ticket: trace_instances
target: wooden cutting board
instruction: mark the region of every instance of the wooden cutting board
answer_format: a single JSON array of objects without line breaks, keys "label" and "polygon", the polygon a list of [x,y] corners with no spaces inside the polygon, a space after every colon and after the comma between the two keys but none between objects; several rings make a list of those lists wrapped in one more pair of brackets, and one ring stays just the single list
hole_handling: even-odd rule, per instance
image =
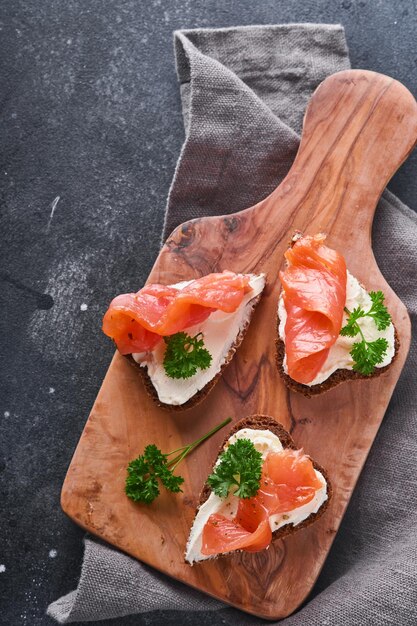
[{"label": "wooden cutting board", "polygon": [[[307,109],[299,152],[287,177],[271,195],[254,206],[233,216],[196,219],[178,227],[165,243],[148,280],[167,284],[227,269],[237,272],[267,272],[267,285],[244,342],[218,384],[201,404],[185,412],[171,412],[158,408],[148,396],[136,371],[119,353],[114,356],[73,457],[62,490],[62,508],[75,522],[118,548],[169,575],[241,609],[269,619],[283,618],[295,610],[310,592],[326,558],[405,361],[410,341],[410,321],[405,307],[385,281],[376,264],[371,247],[371,227],[376,204],[388,180],[411,151],[417,140],[417,103],[404,86],[389,77],[366,71],[344,71],[331,76],[316,89]],[[256,554],[244,553],[191,567],[182,558],[199,493],[227,431],[221,431],[186,459],[179,472],[185,477],[184,492],[177,495],[165,493],[150,506],[134,504],[123,494],[127,463],[143,451],[145,444],[153,442],[166,452],[194,440],[229,415],[235,421],[254,412],[275,416],[291,433],[296,442],[329,471],[335,493],[328,511],[316,524],[275,543],[268,550]],[[276,311],[280,287],[278,274],[283,265],[283,254],[296,228],[308,234],[326,231],[329,245],[344,254],[349,270],[370,290],[383,290],[401,342],[398,358],[386,374],[372,380],[349,382],[311,400],[287,390],[279,377],[275,363]],[[132,292],[141,287],[132,283]]]}]

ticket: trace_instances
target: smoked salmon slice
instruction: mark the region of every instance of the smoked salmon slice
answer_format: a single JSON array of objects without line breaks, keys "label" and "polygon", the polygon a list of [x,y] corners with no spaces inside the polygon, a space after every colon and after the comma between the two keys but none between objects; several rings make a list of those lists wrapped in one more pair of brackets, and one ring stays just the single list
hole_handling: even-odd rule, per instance
[{"label": "smoked salmon slice", "polygon": [[204,526],[202,540],[202,554],[209,556],[236,550],[254,551],[258,551],[266,548],[271,543],[272,534],[268,520],[264,519],[258,526],[254,532],[249,531],[234,520],[230,520],[220,514],[212,514]]},{"label": "smoked salmon slice", "polygon": [[306,385],[314,380],[324,364],[331,348],[338,338],[342,326],[346,294],[347,272],[344,257],[334,250],[324,245],[325,236],[321,234],[312,237],[308,236],[299,238],[285,254],[288,265],[285,270],[279,273],[283,290],[282,294],[287,316],[285,326],[285,345],[288,373],[293,380]]},{"label": "smoked salmon slice", "polygon": [[103,319],[103,332],[114,340],[119,350],[123,354],[148,351],[153,349],[163,336],[169,336],[203,322],[212,312],[219,310],[228,313],[234,312],[242,302],[244,295],[250,291],[250,276],[225,271],[221,273],[214,273],[192,281],[182,289],[158,284],[148,284],[136,293],[120,295],[113,299]]},{"label": "smoked salmon slice", "polygon": [[256,496],[248,499],[239,499],[237,512],[234,519],[229,519],[221,514],[212,514],[204,526],[202,537],[202,554],[208,556],[238,550],[254,552],[264,549],[269,545],[272,539],[269,517],[276,514],[289,512],[306,504],[314,498],[316,491],[323,486],[314,469],[311,459],[300,450],[284,449],[283,451],[271,453],[267,455],[263,464],[260,487]]}]

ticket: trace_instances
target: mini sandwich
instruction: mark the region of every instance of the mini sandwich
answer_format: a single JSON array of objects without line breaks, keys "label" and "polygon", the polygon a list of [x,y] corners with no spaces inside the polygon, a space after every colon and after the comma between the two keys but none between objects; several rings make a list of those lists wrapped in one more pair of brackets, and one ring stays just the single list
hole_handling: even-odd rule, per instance
[{"label": "mini sandwich", "polygon": [[280,374],[288,387],[309,397],[323,392],[347,380],[375,377],[386,371],[394,359],[399,347],[399,341],[389,313],[384,303],[384,295],[381,291],[369,293],[347,269],[344,257],[336,251],[324,245],[325,236],[321,234],[304,237],[298,234],[293,237],[292,245],[285,254],[287,266],[280,274],[282,289],[279,299],[278,317],[277,361]]},{"label": "mini sandwich", "polygon": [[210,274],[201,278],[170,285],[148,284],[136,293],[117,296],[111,303],[103,319],[103,332],[113,339],[120,353],[128,358],[139,370],[143,376],[147,389],[158,405],[173,409],[185,409],[195,405],[213,387],[241,343],[265,285],[265,275],[241,274],[225,271],[221,273]]},{"label": "mini sandwich", "polygon": [[327,507],[331,497],[331,487],[325,470],[296,447],[289,433],[270,416],[254,415],[238,422],[226,439],[200,496],[200,501],[190,533],[184,559],[191,564],[224,555],[229,555],[237,551],[256,552],[269,548],[272,541],[283,537],[309,525],[319,518]]}]

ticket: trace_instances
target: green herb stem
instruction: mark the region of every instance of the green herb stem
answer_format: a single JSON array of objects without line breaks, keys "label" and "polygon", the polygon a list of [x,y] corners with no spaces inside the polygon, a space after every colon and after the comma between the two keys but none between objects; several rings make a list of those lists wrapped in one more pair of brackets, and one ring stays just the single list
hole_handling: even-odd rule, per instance
[{"label": "green herb stem", "polygon": [[[357,331],[358,332],[359,332],[361,336],[363,341],[366,343],[368,343],[365,337],[359,324],[356,321],[353,323]],[[344,310],[346,314],[350,317],[352,314],[352,312],[346,307],[344,307]]]},{"label": "green herb stem", "polygon": [[168,461],[167,464],[170,467],[171,471],[174,471],[178,464],[192,451],[198,446],[217,432],[233,420],[230,416],[222,422],[216,426],[211,430],[203,436],[192,443],[188,445],[170,452],[167,456],[169,456],[177,452],[181,453],[174,458]]}]

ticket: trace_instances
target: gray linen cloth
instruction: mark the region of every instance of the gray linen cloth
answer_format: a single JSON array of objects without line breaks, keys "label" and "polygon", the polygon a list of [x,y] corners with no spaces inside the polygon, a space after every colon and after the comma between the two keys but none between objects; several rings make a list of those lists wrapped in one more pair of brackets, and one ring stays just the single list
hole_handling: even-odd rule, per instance
[{"label": "gray linen cloth", "polygon": [[[343,28],[338,26],[302,24],[175,32],[175,49],[186,131],[186,138],[170,191],[163,236],[184,220],[203,215],[229,213],[250,206],[271,192],[287,173],[296,152],[305,107],[313,90],[329,74],[350,66]],[[417,386],[415,382],[417,347],[414,333],[411,352],[332,549],[310,599],[297,613],[281,622],[287,626],[417,624],[417,527],[416,492],[417,456]],[[135,560],[89,537],[85,541],[85,554],[78,588],[49,606],[48,614],[60,622],[91,621],[156,610],[196,611],[195,623],[199,623],[198,610],[218,610],[216,622],[226,624],[254,624],[263,623],[166,577]],[[416,279],[417,273],[417,216],[386,190],[377,210],[373,232],[374,251],[382,272],[408,308],[415,328],[417,311]]]}]

